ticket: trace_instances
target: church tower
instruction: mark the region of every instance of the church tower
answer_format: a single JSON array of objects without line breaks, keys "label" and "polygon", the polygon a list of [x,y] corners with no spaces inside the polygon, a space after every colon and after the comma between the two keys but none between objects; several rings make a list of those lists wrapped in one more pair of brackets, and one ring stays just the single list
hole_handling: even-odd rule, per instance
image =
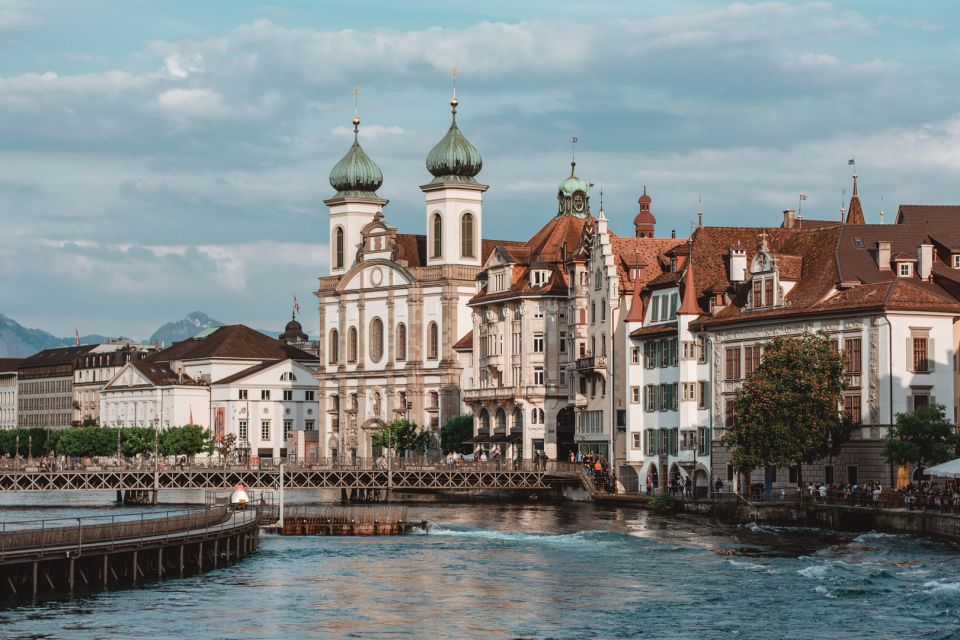
[{"label": "church tower", "polygon": [[360,119],[356,114],[353,120],[355,138],[346,155],[333,167],[328,180],[336,192],[333,197],[324,201],[329,208],[330,230],[330,275],[342,275],[355,265],[357,252],[362,243],[362,230],[388,202],[377,195],[376,190],[382,185],[383,177],[380,169],[363,150],[358,141]]},{"label": "church tower", "polygon": [[482,159],[476,148],[466,139],[459,129],[456,120],[458,101],[455,95],[450,102],[452,109],[452,123],[446,134],[434,147],[427,156],[426,167],[434,177],[431,182],[421,187],[426,199],[427,251],[427,262],[429,266],[447,264],[481,266],[482,210],[482,194],[488,187],[477,182],[475,178],[482,168]]}]

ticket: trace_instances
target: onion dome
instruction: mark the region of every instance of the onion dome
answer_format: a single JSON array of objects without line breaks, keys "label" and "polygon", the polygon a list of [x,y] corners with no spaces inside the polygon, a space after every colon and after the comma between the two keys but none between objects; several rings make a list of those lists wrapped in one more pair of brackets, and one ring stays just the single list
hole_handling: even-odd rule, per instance
[{"label": "onion dome", "polygon": [[426,160],[426,168],[434,177],[430,184],[456,183],[463,184],[477,184],[475,177],[482,168],[482,159],[478,151],[465,137],[458,128],[456,120],[457,99],[453,98],[450,102],[452,109],[452,123],[446,134],[433,148],[429,153]]},{"label": "onion dome", "polygon": [[353,121],[355,137],[352,145],[346,154],[333,168],[329,177],[330,184],[337,192],[335,198],[353,198],[380,199],[375,192],[382,185],[383,177],[381,170],[369,157],[360,146],[358,139],[359,117],[354,117]]},{"label": "onion dome", "polygon": [[559,184],[558,191],[558,195],[565,197],[572,197],[573,194],[578,191],[582,192],[585,196],[589,194],[589,185],[580,179],[575,174],[575,162],[571,162],[571,174]]}]

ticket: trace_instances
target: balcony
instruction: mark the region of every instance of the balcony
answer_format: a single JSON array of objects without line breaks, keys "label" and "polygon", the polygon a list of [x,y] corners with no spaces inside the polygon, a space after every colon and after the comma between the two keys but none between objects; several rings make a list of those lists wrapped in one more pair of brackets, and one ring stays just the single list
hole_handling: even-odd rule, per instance
[{"label": "balcony", "polygon": [[463,389],[464,402],[481,402],[486,401],[513,400],[516,398],[527,398],[533,396],[543,396],[546,392],[545,386],[527,385],[525,386],[512,386]]},{"label": "balcony", "polygon": [[587,356],[576,359],[576,370],[581,372],[592,371],[605,371],[607,368],[607,356]]}]

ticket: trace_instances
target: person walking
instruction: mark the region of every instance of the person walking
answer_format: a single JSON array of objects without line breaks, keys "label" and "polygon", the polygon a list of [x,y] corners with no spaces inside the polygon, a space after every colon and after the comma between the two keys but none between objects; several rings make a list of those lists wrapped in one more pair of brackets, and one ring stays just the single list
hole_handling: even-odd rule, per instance
[{"label": "person walking", "polygon": [[720,477],[718,475],[714,484],[715,496],[718,500],[721,496],[723,488],[723,483]]}]

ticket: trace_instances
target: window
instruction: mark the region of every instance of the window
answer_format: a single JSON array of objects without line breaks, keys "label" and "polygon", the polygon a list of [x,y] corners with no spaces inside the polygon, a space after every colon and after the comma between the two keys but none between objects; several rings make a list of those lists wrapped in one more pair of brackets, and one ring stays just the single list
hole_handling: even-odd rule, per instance
[{"label": "window", "polygon": [[270,441],[270,420],[261,420],[261,441]]},{"label": "window", "polygon": [[534,385],[544,385],[544,367],[534,367]]},{"label": "window", "polygon": [[736,413],[735,402],[732,398],[725,401],[725,415],[724,426],[728,428],[736,426]]},{"label": "window", "polygon": [[438,345],[439,341],[438,326],[436,322],[430,322],[428,326],[428,359],[434,360],[438,358]]},{"label": "window", "polygon": [[337,364],[339,361],[339,335],[337,329],[331,329],[329,336],[329,364]]},{"label": "window", "polygon": [[442,219],[439,213],[434,213],[432,220],[432,231],[433,235],[432,250],[432,258],[442,258],[442,235],[443,231],[442,226]]},{"label": "window", "polygon": [[243,442],[247,441],[248,437],[248,420],[239,420],[238,425],[238,434],[239,440]]},{"label": "window", "polygon": [[765,279],[764,283],[765,289],[765,298],[764,302],[765,306],[771,306],[775,305],[774,286],[774,280],[771,276],[770,278]]},{"label": "window", "polygon": [[861,373],[862,356],[861,351],[861,338],[854,339],[846,339],[844,344],[843,363],[845,373],[853,374],[857,374]]},{"label": "window", "polygon": [[560,332],[559,337],[559,353],[566,353],[566,332]]},{"label": "window", "polygon": [[929,370],[928,349],[928,339],[925,337],[912,337],[913,353],[913,372],[925,372]]},{"label": "window", "polygon": [[708,389],[709,389],[707,381],[698,381],[699,391],[697,398],[698,402],[698,409],[707,409],[707,403]]},{"label": "window", "polygon": [[834,469],[833,465],[824,465],[824,479],[825,483],[829,485],[834,483]]},{"label": "window", "polygon": [[356,327],[350,327],[348,333],[348,357],[347,359],[348,363],[357,363],[358,341],[358,333]]},{"label": "window", "polygon": [[859,424],[862,422],[861,411],[861,399],[860,395],[843,396],[844,414],[845,418],[849,420],[853,424]]},{"label": "window", "polygon": [[753,307],[763,307],[762,294],[762,280],[758,278],[753,278]]},{"label": "window", "polygon": [[305,401],[310,402],[316,401],[315,400],[315,392],[312,390],[307,390],[309,391],[305,391]]},{"label": "window", "polygon": [[293,420],[283,420],[283,440],[284,444],[288,439],[291,432],[293,428]]},{"label": "window", "polygon": [[244,389],[240,389],[238,392],[238,399],[241,400],[247,400],[248,398],[248,390]]},{"label": "window", "polygon": [[858,484],[858,467],[851,464],[848,468],[848,484],[851,485]]},{"label": "window", "polygon": [[726,356],[725,369],[725,380],[731,381],[734,380],[738,380],[741,378],[740,357],[740,347],[734,348],[727,348],[725,352]]},{"label": "window", "polygon": [[601,300],[601,320],[604,321],[606,320],[606,300]]},{"label": "window", "polygon": [[538,302],[535,304],[533,318],[543,318],[543,306],[541,302]]},{"label": "window", "polygon": [[641,433],[632,433],[632,449],[641,449]]},{"label": "window", "polygon": [[796,465],[789,466],[788,475],[788,482],[795,485],[798,481],[798,470]]},{"label": "window", "polygon": [[344,232],[342,227],[337,227],[335,231],[335,252],[334,267],[341,270],[344,266]]},{"label": "window", "polygon": [[631,364],[640,364],[640,352],[638,348],[634,347],[631,350]]},{"label": "window", "polygon": [[384,343],[383,321],[378,317],[371,319],[369,330],[370,334],[369,339],[369,354],[372,362],[378,362],[382,359]]},{"label": "window", "polygon": [[261,400],[270,400],[270,396],[271,394],[270,390],[261,390]]},{"label": "window", "polygon": [[952,265],[954,269],[960,269],[960,254],[953,254],[952,257]]},{"label": "window", "polygon": [[645,342],[643,346],[644,356],[645,368],[650,369],[654,368],[656,364],[653,351],[654,349],[652,342]]},{"label": "window", "polygon": [[928,407],[931,403],[929,394],[921,393],[911,396],[912,402],[912,410]]},{"label": "window", "polygon": [[283,400],[286,401],[292,401],[293,399],[293,391],[291,390],[284,390],[283,393]]},{"label": "window", "polygon": [[461,219],[461,253],[462,257],[467,257],[471,258],[475,257],[474,248],[474,219],[472,213],[465,213]]},{"label": "window", "polygon": [[518,366],[513,366],[513,382],[514,386],[518,386],[522,384],[522,367]]},{"label": "window", "polygon": [[660,296],[656,296],[652,298],[651,315],[651,322],[657,322],[658,320],[659,312]]},{"label": "window", "polygon": [[747,376],[753,372],[759,367],[761,358],[761,347],[758,345],[744,347],[744,375]]},{"label": "window", "polygon": [[590,323],[593,324],[596,322],[596,309],[595,302],[591,301],[590,308]]},{"label": "window", "polygon": [[315,429],[315,421],[313,420],[306,420],[305,423],[305,431],[314,431]]},{"label": "window", "polygon": [[905,262],[897,262],[898,268],[898,275],[901,277],[910,277],[912,274],[912,264]]},{"label": "window", "polygon": [[641,388],[638,386],[631,386],[631,403],[636,404],[640,402],[641,398]]},{"label": "window", "polygon": [[544,350],[544,337],[543,333],[538,332],[533,334],[533,352],[538,353],[542,353]]}]

